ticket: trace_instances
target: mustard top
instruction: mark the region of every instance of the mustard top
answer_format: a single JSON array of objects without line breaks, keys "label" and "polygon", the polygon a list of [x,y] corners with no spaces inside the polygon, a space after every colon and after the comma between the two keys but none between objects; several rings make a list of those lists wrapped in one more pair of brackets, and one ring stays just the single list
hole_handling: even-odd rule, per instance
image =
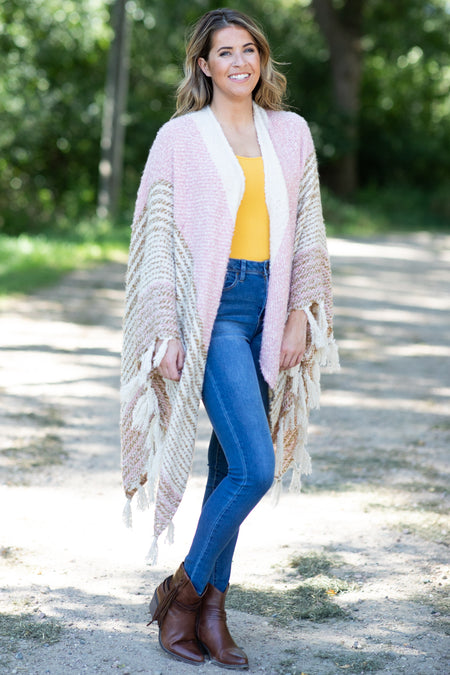
[{"label": "mustard top", "polygon": [[236,156],[245,175],[245,191],[237,214],[234,233],[232,241],[230,257],[256,261],[263,261],[270,258],[270,221],[265,199],[264,178],[264,169],[262,157],[246,157]]}]

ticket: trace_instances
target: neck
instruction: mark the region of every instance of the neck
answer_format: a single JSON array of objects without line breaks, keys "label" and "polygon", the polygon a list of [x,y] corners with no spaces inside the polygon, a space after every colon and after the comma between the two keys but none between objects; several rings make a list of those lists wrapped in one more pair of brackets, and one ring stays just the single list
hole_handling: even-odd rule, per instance
[{"label": "neck", "polygon": [[253,124],[253,102],[251,97],[241,101],[231,101],[228,99],[223,99],[219,96],[215,96],[209,106],[219,122],[223,125],[228,127],[241,128]]}]

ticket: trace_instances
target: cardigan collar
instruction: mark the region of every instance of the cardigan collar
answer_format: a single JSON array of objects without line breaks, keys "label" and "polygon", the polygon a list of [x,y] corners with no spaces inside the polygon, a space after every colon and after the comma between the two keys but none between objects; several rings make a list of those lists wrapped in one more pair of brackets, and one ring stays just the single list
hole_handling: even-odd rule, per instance
[{"label": "cardigan collar", "polygon": [[[266,110],[253,102],[253,112],[257,136],[263,160],[265,179],[265,198],[270,220],[270,256],[272,262],[278,253],[289,218],[289,205],[287,189],[280,161],[273,144],[269,131],[269,120]],[[209,105],[191,115],[205,144],[218,173],[224,189],[231,218],[234,225],[245,188],[245,177],[238,161],[221,127]]]}]

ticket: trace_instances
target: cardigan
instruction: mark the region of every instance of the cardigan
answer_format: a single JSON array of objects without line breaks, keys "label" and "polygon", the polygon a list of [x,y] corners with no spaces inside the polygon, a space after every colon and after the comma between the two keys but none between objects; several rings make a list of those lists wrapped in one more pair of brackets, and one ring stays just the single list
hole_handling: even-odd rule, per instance
[{"label": "cardigan", "polygon": [[[132,226],[126,287],[121,375],[121,447],[123,484],[127,499],[123,520],[131,527],[131,499],[137,492],[138,508],[144,509],[154,500],[154,536],[147,560],[150,564],[156,561],[158,536],[167,528],[169,541],[173,534],[172,519],[182,499],[192,464],[202,384],[209,342],[222,291],[238,209],[245,189],[244,175],[238,161],[209,105],[202,109],[170,120],[161,127],[152,145],[138,191]],[[280,493],[282,475],[292,466],[291,489],[300,489],[300,475],[311,471],[310,457],[305,448],[309,411],[320,404],[320,366],[338,369],[338,356],[332,328],[331,272],[322,213],[316,157],[310,130],[304,119],[293,112],[265,110],[253,103],[255,127],[264,165],[266,202],[270,219],[270,272],[259,366],[270,390],[269,423],[275,447],[275,495]],[[301,365],[280,373],[279,362],[285,319],[292,309],[303,309],[308,317],[307,348]],[[157,370],[171,338],[180,338],[185,350],[185,361],[179,382],[162,379]],[[156,340],[164,341],[155,351]]]}]

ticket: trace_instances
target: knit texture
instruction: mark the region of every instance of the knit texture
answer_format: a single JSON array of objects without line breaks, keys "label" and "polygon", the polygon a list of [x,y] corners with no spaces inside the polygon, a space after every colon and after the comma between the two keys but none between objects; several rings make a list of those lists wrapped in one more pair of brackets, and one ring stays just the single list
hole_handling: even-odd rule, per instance
[{"label": "knit texture", "polygon": [[[151,149],[139,189],[133,222],[127,278],[122,361],[121,405],[122,468],[127,504],[124,518],[131,525],[130,499],[138,492],[138,506],[144,508],[155,498],[154,539],[149,561],[155,560],[158,536],[170,525],[184,493],[192,462],[205,364],[210,338],[221,295],[237,213],[245,188],[244,174],[212,111],[208,108],[171,120],[160,129]],[[254,120],[264,164],[266,202],[270,219],[270,275],[260,359],[261,370],[270,388],[270,424],[276,451],[275,495],[280,491],[282,475],[293,466],[292,488],[300,488],[300,474],[310,472],[310,458],[305,448],[309,411],[320,404],[320,366],[338,367],[337,351],[332,332],[331,274],[322,215],[316,158],[309,128],[301,117],[291,112],[267,112],[254,104]],[[308,315],[307,351],[301,365],[288,371],[279,371],[280,350],[286,317],[291,309],[303,309]],[[170,338],[180,338],[185,348],[185,363],[179,383],[165,380],[156,372]],[[156,352],[156,340],[164,341]]]}]

